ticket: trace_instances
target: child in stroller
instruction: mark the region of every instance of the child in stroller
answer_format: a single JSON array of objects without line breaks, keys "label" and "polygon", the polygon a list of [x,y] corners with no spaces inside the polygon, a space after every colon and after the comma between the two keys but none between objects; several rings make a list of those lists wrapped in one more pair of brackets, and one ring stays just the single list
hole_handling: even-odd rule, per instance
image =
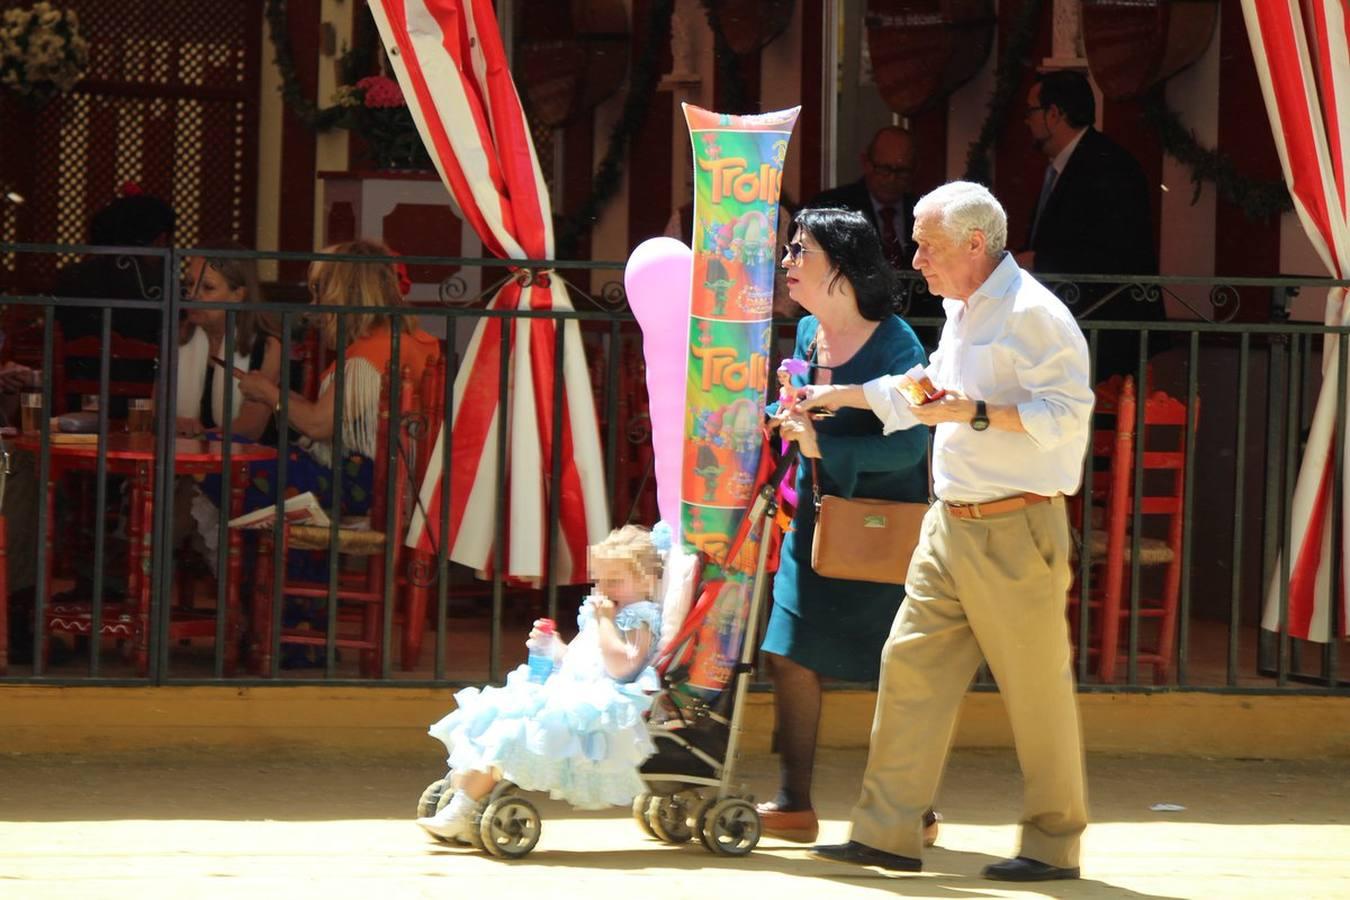
[{"label": "child in stroller", "polygon": [[[765,444],[753,503],[727,548],[716,557],[689,553],[659,535],[629,525],[592,549],[591,562],[598,592],[614,598],[648,596],[665,569],[658,619],[645,599],[631,600],[615,618],[617,627],[640,615],[636,627],[624,631],[623,653],[613,674],[598,653],[600,639],[592,596],[578,617],[582,630],[545,686],[528,686],[526,666],[509,675],[507,688],[466,689],[455,696],[462,707],[430,730],[450,747],[451,774],[428,785],[418,802],[418,823],[441,840],[465,842],[501,858],[523,858],[540,838],[540,818],[532,803],[516,794],[516,787],[543,790],[581,806],[632,803],[633,815],[646,834],[668,843],[682,844],[695,837],[713,854],[739,856],[753,851],[763,831],[754,802],[737,780],[736,762],[759,617],[787,513],[779,511],[779,490],[793,455],[778,459]],[[589,731],[582,734],[547,729],[529,720],[548,707],[549,690],[580,693],[580,686],[623,695],[605,722],[588,715]],[[603,790],[575,792],[580,783],[597,784],[575,774],[600,768],[588,755],[575,756],[576,739],[598,753],[615,752]],[[558,771],[540,755],[574,753],[560,769],[571,773],[567,788],[536,773]],[[721,678],[703,673],[693,684],[701,650],[716,662]],[[565,672],[580,674],[579,655],[592,654],[585,670],[593,680],[560,680]],[[710,625],[737,620],[729,635],[708,634]],[[705,579],[704,562],[714,562],[723,570],[720,578]],[[753,579],[727,578],[728,565]],[[541,741],[546,735],[559,739],[562,751]],[[640,671],[640,676],[620,682],[621,674]],[[519,740],[528,728],[534,743]],[[585,639],[596,645],[583,653]],[[646,728],[640,719],[651,710]]]},{"label": "child in stroller", "polygon": [[[437,782],[448,801],[437,800],[433,811],[420,804],[418,824],[436,837],[482,845],[481,818],[485,813],[517,822],[522,816],[535,822],[536,841],[538,816],[523,798],[499,797],[513,786],[532,791],[544,791],[581,809],[627,804],[645,789],[637,768],[655,749],[642,719],[660,682],[650,666],[660,634],[660,607],[653,601],[661,573],[661,554],[647,529],[631,525],[618,529],[590,549],[590,569],[596,590],[585,600],[578,617],[579,633],[569,646],[556,636],[552,642],[555,667],[543,684],[530,680],[528,665],[509,674],[504,687],[467,688],[455,694],[457,709],[429,729],[449,749],[450,783]],[[509,851],[524,845],[507,839],[503,855],[524,855]],[[530,641],[542,639],[536,622]],[[486,848],[495,852],[500,845],[489,841]]]}]

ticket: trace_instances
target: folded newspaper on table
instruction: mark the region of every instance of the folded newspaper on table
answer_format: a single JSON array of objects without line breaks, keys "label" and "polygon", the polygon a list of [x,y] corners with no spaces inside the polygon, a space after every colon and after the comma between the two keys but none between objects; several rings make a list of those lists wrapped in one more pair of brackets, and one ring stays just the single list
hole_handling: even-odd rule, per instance
[{"label": "folded newspaper on table", "polygon": [[[313,492],[305,492],[285,500],[284,508],[286,520],[292,524],[307,524],[325,527],[331,523]],[[273,528],[276,512],[276,505],[271,505],[231,519],[228,524],[230,528],[255,529]]]}]

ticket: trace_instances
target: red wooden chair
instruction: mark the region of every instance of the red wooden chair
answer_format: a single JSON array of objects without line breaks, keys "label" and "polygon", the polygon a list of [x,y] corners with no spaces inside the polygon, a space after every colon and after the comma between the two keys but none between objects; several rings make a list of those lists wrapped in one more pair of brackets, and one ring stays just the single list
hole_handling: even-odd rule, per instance
[{"label": "red wooden chair", "polygon": [[[403,671],[413,671],[418,664],[427,625],[428,612],[432,608],[431,590],[436,574],[436,553],[419,547],[405,550],[407,565],[400,568],[401,581],[406,588],[407,607],[403,625],[400,661]],[[421,399],[425,425],[415,437],[416,458],[411,485],[414,504],[426,477],[433,449],[444,422],[444,397],[447,356],[443,344],[441,356],[426,366],[421,389]],[[429,520],[439,516],[439,509],[423,510]]]},{"label": "red wooden chair", "polygon": [[6,542],[7,525],[5,516],[0,516],[0,677],[8,673],[8,656],[9,640],[8,631],[9,609],[8,554]]},{"label": "red wooden chair", "polygon": [[[358,572],[339,565],[337,647],[359,651],[361,673],[368,677],[378,677],[382,669],[385,586],[385,547],[393,542],[395,572],[403,571],[402,561],[408,556],[403,546],[410,515],[412,489],[409,460],[416,440],[415,432],[426,418],[409,371],[404,368],[397,425],[398,447],[390,449],[388,438],[390,380],[386,371],[382,390],[369,522],[343,523],[338,532],[337,547],[332,547],[329,527],[285,523],[282,532],[282,559],[290,549],[332,550],[347,558],[362,558],[365,566]],[[261,533],[250,652],[257,672],[265,677],[271,673],[274,561],[273,532],[266,528]],[[282,597],[326,599],[329,593],[328,583],[302,581],[283,579]],[[327,636],[322,630],[281,629],[280,643],[326,647]],[[394,503],[389,507],[386,499],[391,451],[394,455]]]},{"label": "red wooden chair", "polygon": [[[65,365],[69,359],[87,358],[99,360],[103,351],[101,337],[96,334],[66,341],[58,324],[54,340],[53,402],[55,411],[64,411],[66,400],[70,395],[98,394],[101,388],[99,378],[79,378],[68,375]],[[112,359],[158,363],[159,347],[152,343],[123,337],[113,331],[110,339],[109,352]],[[148,398],[153,397],[155,382],[110,379],[107,388],[107,397]]]},{"label": "red wooden chair", "polygon": [[[1114,428],[1094,431],[1093,455],[1110,457],[1104,477],[1094,478],[1094,496],[1102,498],[1102,527],[1092,529],[1085,546],[1094,564],[1093,591],[1087,602],[1092,611],[1094,638],[1088,652],[1098,657],[1098,678],[1104,683],[1114,682],[1123,654],[1122,640],[1129,631],[1132,561],[1132,523],[1137,493],[1145,527],[1164,536],[1139,535],[1141,641],[1137,657],[1138,663],[1153,666],[1155,683],[1166,683],[1174,654],[1180,585],[1185,447],[1187,431],[1196,425],[1199,404],[1188,413],[1185,404],[1158,390],[1144,400],[1143,481],[1137,491],[1133,483],[1136,444],[1137,404],[1133,377],[1126,376],[1117,386],[1105,385],[1098,413],[1115,417]],[[1152,623],[1152,644],[1146,646],[1142,625]],[[1146,569],[1163,569],[1159,577],[1149,578]]]},{"label": "red wooden chair", "polygon": [[[144,579],[148,577],[155,495],[151,489],[131,490],[126,528],[128,545],[142,548],[140,557],[128,561],[127,593],[123,599],[105,599],[101,611],[98,638],[118,640],[124,658],[133,663],[140,677],[149,673],[152,590],[146,588]],[[245,632],[241,593],[243,565],[236,546],[229,547],[227,570],[218,577],[227,578],[224,613],[223,674],[232,675],[237,671],[240,639]],[[171,643],[194,638],[215,638],[217,631],[217,611],[213,608],[196,608],[183,590],[183,579],[174,584],[174,595],[164,600],[170,605],[166,639]],[[90,597],[53,597],[45,608],[43,653],[49,658],[52,634],[62,633],[89,636],[93,630],[93,605]],[[235,461],[237,476],[231,479],[225,515],[241,514],[248,462]],[[50,529],[47,538],[48,585],[52,584],[57,553]],[[138,463],[139,472],[135,477],[147,483],[153,470],[152,462]],[[55,519],[54,491],[48,489],[48,521]]]},{"label": "red wooden chair", "polygon": [[[1109,427],[1097,427],[1092,431],[1090,450],[1094,463],[1092,482],[1087,487],[1093,499],[1093,520],[1087,528],[1090,553],[1090,594],[1086,600],[1093,632],[1088,651],[1092,657],[1101,657],[1102,608],[1119,609],[1123,578],[1124,549],[1129,510],[1129,488],[1132,473],[1136,403],[1133,378],[1115,379],[1097,388],[1097,413],[1099,418],[1110,418]],[[1078,566],[1073,567],[1075,581],[1070,593],[1070,620],[1075,634],[1084,601]],[[1076,529],[1083,523],[1081,495],[1073,500],[1071,520]]]}]

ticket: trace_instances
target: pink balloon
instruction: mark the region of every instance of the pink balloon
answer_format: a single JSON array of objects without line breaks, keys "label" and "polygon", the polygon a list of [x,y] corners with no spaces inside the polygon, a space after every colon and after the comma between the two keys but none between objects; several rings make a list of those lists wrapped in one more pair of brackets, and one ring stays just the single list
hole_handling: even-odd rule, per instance
[{"label": "pink balloon", "polygon": [[678,532],[689,324],[692,268],[692,250],[675,238],[659,237],[647,240],[637,246],[630,256],[625,269],[624,282],[629,304],[642,330],[657,485],[657,499],[661,519]]}]

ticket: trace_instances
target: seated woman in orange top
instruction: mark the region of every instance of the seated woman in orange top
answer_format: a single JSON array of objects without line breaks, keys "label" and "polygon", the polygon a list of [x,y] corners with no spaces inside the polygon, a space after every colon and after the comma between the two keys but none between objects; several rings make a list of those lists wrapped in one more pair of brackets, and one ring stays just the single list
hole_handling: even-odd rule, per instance
[{"label": "seated woman in orange top", "polygon": [[[340,358],[344,367],[343,410],[336,411],[335,363],[324,373],[316,401],[291,391],[288,401],[288,426],[303,437],[299,444],[289,444],[285,488],[277,492],[275,461],[255,465],[244,500],[247,510],[262,508],[307,491],[312,492],[326,511],[331,507],[334,466],[342,465],[340,516],[364,516],[371,506],[383,376],[391,364],[393,328],[401,329],[397,364],[418,388],[426,366],[440,356],[438,339],[418,327],[416,316],[354,311],[343,316],[345,345]],[[397,307],[405,305],[395,264],[372,261],[315,261],[309,268],[311,300],[319,307]],[[244,398],[280,412],[280,387],[260,371],[239,373],[239,388]],[[287,566],[291,578],[320,582],[327,581],[326,554],[294,551],[288,555]],[[328,246],[324,253],[377,257],[392,255],[386,246],[372,241],[361,240]],[[322,628],[322,612],[309,603],[292,603],[289,597],[282,623],[294,626],[306,621]],[[317,312],[327,347],[337,350],[338,314]],[[317,648],[288,648],[282,666],[313,664],[318,661]],[[333,440],[337,423],[341,423],[341,460],[333,459]]]},{"label": "seated woman in orange top", "polygon": [[[377,442],[382,379],[392,357],[392,327],[401,328],[398,365],[406,368],[415,385],[419,385],[425,366],[440,354],[439,341],[418,327],[416,316],[358,312],[345,315],[344,396],[342,415],[336,415],[335,364],[323,375],[318,398],[312,401],[292,391],[288,403],[288,425],[307,439],[307,446],[290,448],[284,497],[312,490],[326,509],[330,501],[334,461],[332,452],[335,421],[342,422],[342,515],[360,515],[368,512]],[[387,262],[324,261],[310,265],[309,285],[313,301],[319,307],[392,307],[405,305],[395,267]],[[280,387],[260,372],[246,372],[239,376],[239,388],[245,398],[279,411]],[[246,503],[252,508],[277,502],[266,469],[276,472],[274,463],[255,473]],[[387,257],[389,249],[368,239],[328,246],[326,253]],[[320,314],[325,343],[336,350],[338,314]]]}]

